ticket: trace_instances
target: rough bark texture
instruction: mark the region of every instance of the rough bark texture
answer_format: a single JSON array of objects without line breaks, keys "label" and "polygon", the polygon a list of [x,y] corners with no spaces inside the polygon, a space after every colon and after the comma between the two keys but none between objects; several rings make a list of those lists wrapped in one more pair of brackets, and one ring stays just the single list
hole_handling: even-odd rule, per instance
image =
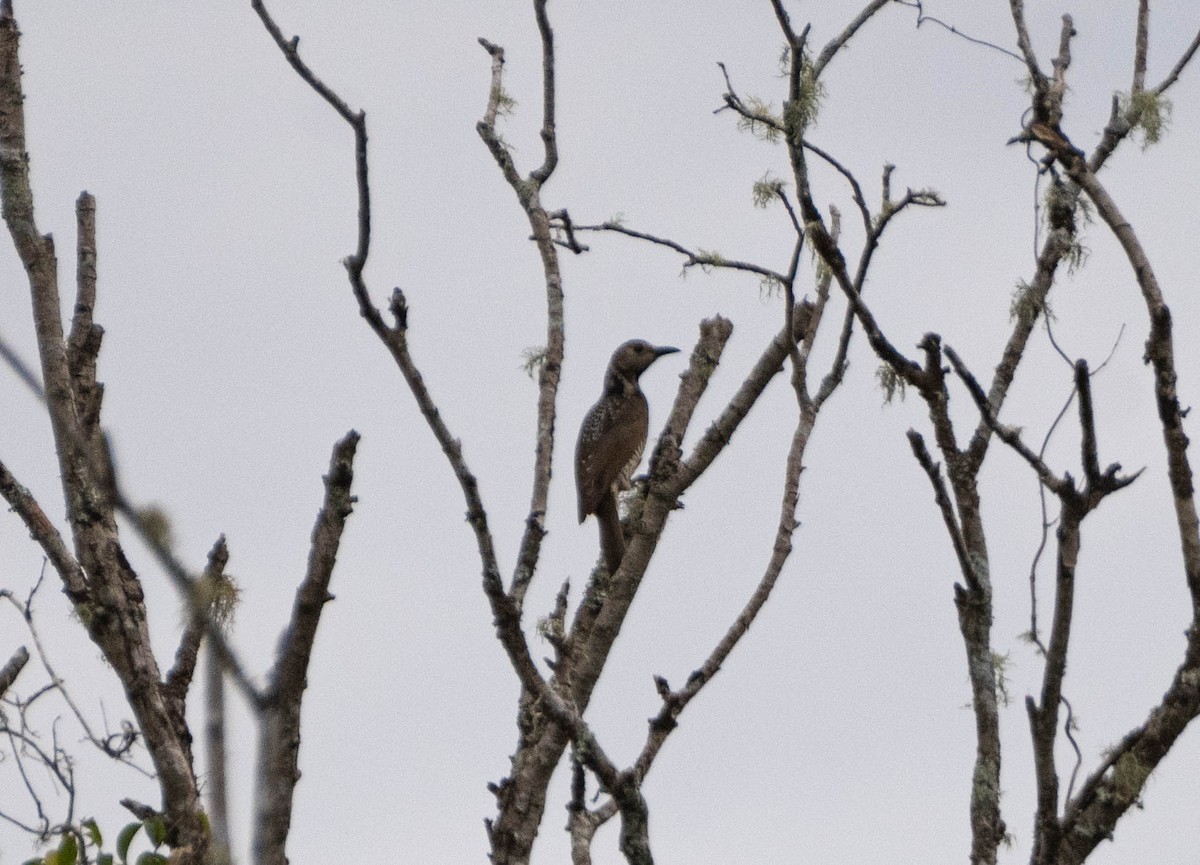
[{"label": "rough bark texture", "polygon": [[314,528],[307,572],[297,591],[289,627],[284,635],[259,716],[259,748],[253,852],[256,865],[287,865],[286,842],[290,828],[294,792],[300,777],[301,709],[311,651],[324,605],[332,599],[328,589],[345,523],[352,511],[354,499],[349,492],[353,478],[353,461],[359,437],[353,430],[334,446],[329,472],[325,477],[325,499]]},{"label": "rough bark texture", "polygon": [[[28,275],[43,382],[60,469],[75,556],[68,555],[56,531],[28,504],[21,511],[31,531],[51,556],[82,621],[119,678],[139,724],[158,777],[170,844],[178,851],[182,862],[203,862],[209,834],[201,819],[198,789],[192,765],[191,738],[183,720],[181,703],[167,692],[151,647],[141,586],[120,545],[105,464],[101,457],[102,435],[98,423],[101,390],[94,377],[101,330],[91,321],[94,286],[93,204],[86,194],[80,200],[80,289],[70,349],[63,333],[54,242],[36,227],[25,140],[17,26],[9,6],[0,11],[0,167],[4,220]],[[18,488],[5,484],[19,498]]]}]

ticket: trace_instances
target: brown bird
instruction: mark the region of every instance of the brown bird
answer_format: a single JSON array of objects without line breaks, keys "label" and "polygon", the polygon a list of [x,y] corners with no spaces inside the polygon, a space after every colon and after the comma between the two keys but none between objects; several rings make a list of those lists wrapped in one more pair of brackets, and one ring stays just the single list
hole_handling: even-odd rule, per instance
[{"label": "brown bird", "polygon": [[619,490],[629,489],[633,474],[641,460],[648,432],[648,403],[639,386],[639,377],[658,357],[679,351],[673,347],[656,347],[645,341],[636,339],[623,343],[613,354],[605,375],[604,390],[600,400],[590,409],[582,423],[577,444],[575,464],[580,524],[590,514],[596,514],[600,529],[600,538],[605,564],[610,574],[616,572],[624,552],[624,541],[619,518],[616,495]]}]

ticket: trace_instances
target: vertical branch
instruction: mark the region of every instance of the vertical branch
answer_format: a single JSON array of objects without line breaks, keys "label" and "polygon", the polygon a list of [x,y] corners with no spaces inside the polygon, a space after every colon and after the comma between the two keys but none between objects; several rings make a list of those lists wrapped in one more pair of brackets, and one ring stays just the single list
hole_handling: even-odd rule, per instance
[{"label": "vertical branch", "polygon": [[497,132],[496,123],[504,97],[503,84],[504,49],[481,37],[480,43],[492,58],[492,77],[485,117],[475,127],[514,193],[529,222],[542,265],[545,284],[547,312],[546,342],[539,367],[536,441],[530,504],[509,594],[513,602],[519,609],[535,573],[544,536],[554,443],[557,393],[564,351],[565,323],[561,270],[551,230],[551,219],[540,199],[541,188],[553,173],[558,161],[555,116],[556,94],[554,40],[546,9],[546,0],[534,0],[533,5],[542,45],[542,139],[545,153],[543,163],[525,178],[520,176],[510,149]]},{"label": "vertical branch", "polygon": [[86,475],[77,453],[80,436],[63,332],[57,276],[57,261],[52,237],[41,234],[36,224],[26,145],[21,71],[18,51],[20,34],[10,5],[0,9],[0,177],[3,189],[2,215],[28,276],[36,335],[48,408],[61,469],[65,496],[69,511],[79,509],[79,480]]},{"label": "vertical branch", "polygon": [[353,462],[360,435],[352,430],[334,446],[329,472],[324,478],[326,494],[314,528],[306,576],[298,589],[289,625],[281,642],[276,663],[270,675],[269,690],[259,714],[260,732],[253,849],[256,865],[286,865],[285,846],[290,827],[295,786],[300,777],[299,766],[301,706],[313,643],[324,605],[331,599],[328,588],[346,520],[352,511],[355,498],[349,493],[353,479]]},{"label": "vertical branch", "polygon": [[1059,781],[1054,754],[1058,725],[1058,713],[1066,664],[1073,610],[1075,569],[1080,546],[1080,527],[1085,511],[1073,490],[1064,490],[1060,496],[1062,503],[1059,527],[1057,531],[1058,547],[1055,601],[1049,641],[1046,654],[1040,703],[1035,703],[1032,696],[1026,698],[1026,706],[1030,721],[1033,745],[1037,793],[1033,855],[1031,860],[1034,865],[1053,865],[1057,860],[1061,836],[1061,826],[1058,814]]},{"label": "vertical branch", "polygon": [[1168,474],[1173,496],[1187,582],[1192,598],[1194,620],[1200,625],[1200,527],[1194,495],[1193,475],[1187,450],[1189,440],[1183,428],[1184,412],[1179,402],[1171,316],[1154,270],[1132,226],[1103,186],[1081,158],[1067,154],[1067,171],[1096,206],[1097,213],[1115,235],[1131,266],[1144,298],[1150,322],[1150,331],[1145,355],[1154,372],[1154,389],[1168,460]]},{"label": "vertical branch", "polygon": [[299,36],[287,40],[261,0],[251,0],[251,6],[288,62],[304,82],[326,101],[353,130],[355,145],[355,172],[358,203],[356,251],[343,261],[361,314],[381,339],[387,330],[382,317],[370,298],[363,276],[370,250],[371,228],[371,207],[367,152],[368,139],[365,112],[351,110],[350,105],[319,78],[298,54]]},{"label": "vertical branch", "polygon": [[[99,404],[99,388],[94,379],[94,353],[99,347],[98,330],[91,321],[94,281],[94,234],[89,197],[81,197],[79,212],[80,303],[74,328],[77,364],[71,365],[63,329],[53,241],[39,232],[35,222],[26,143],[18,50],[19,34],[10,4],[0,5],[0,180],[3,216],[28,276],[46,399],[78,565],[60,559],[63,581],[92,637],[122,682],[156,768],[167,825],[167,839],[184,865],[204,860],[209,834],[200,817],[199,797],[186,726],[163,687],[151,643],[141,585],[119,544],[112,492],[104,483],[95,417]],[[75,580],[79,568],[86,576],[86,588]],[[80,402],[87,402],[86,418],[81,420]],[[25,515],[37,517],[31,505]]]},{"label": "vertical branch", "polygon": [[[99,338],[102,331],[93,321],[97,281],[96,210],[95,197],[84,191],[76,201],[77,227],[77,291],[72,325],[68,342],[68,359],[72,378],[77,382],[95,382],[95,362],[99,346]],[[94,411],[98,415],[98,404]]]},{"label": "vertical branch", "polygon": [[542,94],[543,122],[541,133],[544,149],[544,162],[531,173],[531,178],[541,185],[548,179],[555,169],[558,160],[555,118],[556,106],[555,61],[553,34],[546,10],[548,0],[534,0],[534,10],[542,46],[543,90]]},{"label": "vertical branch", "polygon": [[209,642],[205,652],[205,732],[207,775],[206,799],[213,837],[211,851],[214,865],[231,865],[231,840],[228,804],[224,679],[224,668],[220,657]]},{"label": "vertical branch", "polygon": [[1033,49],[1024,15],[1024,0],[1010,0],[1010,13],[1013,20],[1018,47],[1024,59],[1037,93],[1041,94],[1046,86],[1044,75],[1041,73],[1038,61]]},{"label": "vertical branch", "polygon": [[1131,90],[1131,94],[1135,95],[1144,92],[1145,88],[1148,48],[1149,4],[1148,0],[1139,0],[1136,29],[1134,70]]},{"label": "vertical branch", "polygon": [[[1006,828],[1000,812],[1000,766],[999,703],[991,643],[992,601],[988,553],[977,486],[977,469],[957,443],[948,408],[949,402],[940,360],[940,340],[931,333],[920,343],[927,357],[923,366],[908,359],[886,338],[861,296],[863,280],[879,235],[891,217],[906,205],[939,206],[942,200],[934,193],[910,193],[899,203],[890,202],[889,168],[884,171],[884,208],[875,226],[867,223],[867,236],[857,272],[851,276],[841,249],[829,233],[813,198],[804,146],[803,111],[794,110],[803,96],[803,34],[797,36],[775,6],[790,47],[789,97],[784,109],[788,149],[809,241],[842,289],[873,350],[905,382],[915,385],[926,402],[939,448],[946,460],[957,512],[957,527],[952,512],[947,523],[959,554],[965,585],[955,584],[955,600],[966,653],[976,727],[977,750],[970,797],[973,865],[994,865]],[[830,60],[863,22],[857,22],[828,45],[821,55],[822,65]],[[1020,0],[1013,0],[1015,13],[1020,11]]]}]

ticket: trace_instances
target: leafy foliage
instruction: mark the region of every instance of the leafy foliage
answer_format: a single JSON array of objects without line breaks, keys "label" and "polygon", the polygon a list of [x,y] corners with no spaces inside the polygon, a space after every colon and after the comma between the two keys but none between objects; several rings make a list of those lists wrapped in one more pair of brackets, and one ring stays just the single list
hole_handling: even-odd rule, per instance
[{"label": "leafy foliage", "polygon": [[[80,862],[94,862],[98,865],[167,865],[168,857],[159,851],[166,842],[166,826],[162,817],[154,817],[143,821],[131,822],[122,828],[117,837],[115,853],[103,851],[103,834],[95,820],[90,818],[82,821],[79,827],[71,827],[64,831],[58,846],[41,857],[26,860],[22,865],[76,865]],[[140,853],[135,860],[130,861],[130,849],[137,833],[143,830],[152,847]]]}]

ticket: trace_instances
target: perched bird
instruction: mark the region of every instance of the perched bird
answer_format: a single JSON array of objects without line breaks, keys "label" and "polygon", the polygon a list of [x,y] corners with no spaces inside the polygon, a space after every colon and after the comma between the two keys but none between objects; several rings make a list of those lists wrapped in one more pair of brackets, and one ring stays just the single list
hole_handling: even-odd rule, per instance
[{"label": "perched bird", "polygon": [[575,464],[580,524],[590,514],[595,514],[600,527],[601,547],[609,574],[616,572],[624,552],[624,540],[621,529],[616,498],[617,491],[628,489],[634,472],[640,462],[647,438],[649,413],[647,401],[639,386],[639,377],[658,357],[679,351],[673,347],[656,347],[645,341],[635,339],[624,343],[616,349],[607,368],[602,396],[583,419],[577,443]]}]

